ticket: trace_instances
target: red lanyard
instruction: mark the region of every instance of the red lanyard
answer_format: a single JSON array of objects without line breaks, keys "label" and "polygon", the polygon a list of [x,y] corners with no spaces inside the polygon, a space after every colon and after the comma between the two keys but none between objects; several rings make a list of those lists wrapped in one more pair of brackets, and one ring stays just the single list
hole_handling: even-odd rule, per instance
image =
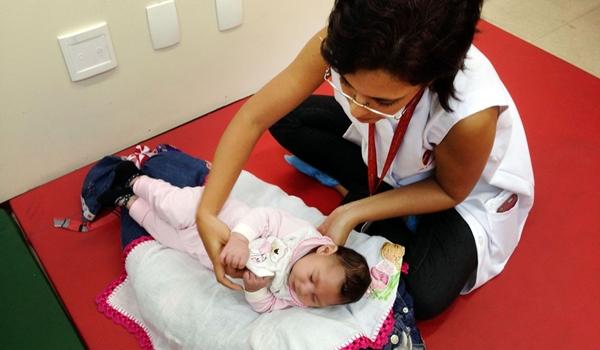
[{"label": "red lanyard", "polygon": [[380,177],[377,176],[377,160],[375,142],[375,127],[374,123],[369,124],[368,157],[368,171],[369,191],[372,196],[382,182],[390,167],[400,147],[407,128],[415,109],[423,94],[424,90],[422,88],[409,102],[402,114],[393,136],[392,140],[384,165],[382,173]]}]

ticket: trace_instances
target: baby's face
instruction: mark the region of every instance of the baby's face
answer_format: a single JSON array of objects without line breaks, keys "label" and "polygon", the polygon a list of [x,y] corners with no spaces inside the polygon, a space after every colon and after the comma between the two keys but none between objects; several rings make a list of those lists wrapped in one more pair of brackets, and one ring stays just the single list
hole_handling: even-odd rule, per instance
[{"label": "baby's face", "polygon": [[334,255],[327,255],[316,252],[307,255],[298,260],[293,266],[288,279],[289,288],[294,292],[299,300],[305,305],[309,307],[321,307],[339,304],[341,303],[340,290],[345,278],[345,272],[338,260]]}]

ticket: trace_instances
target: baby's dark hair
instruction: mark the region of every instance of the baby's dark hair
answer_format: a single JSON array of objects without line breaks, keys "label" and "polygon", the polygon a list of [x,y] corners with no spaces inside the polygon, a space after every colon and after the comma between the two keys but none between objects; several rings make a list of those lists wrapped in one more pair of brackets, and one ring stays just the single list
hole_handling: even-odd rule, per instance
[{"label": "baby's dark hair", "polygon": [[340,292],[341,299],[340,304],[346,304],[358,301],[365,293],[371,283],[371,279],[369,267],[365,258],[355,250],[339,245],[335,255],[343,268],[345,272],[345,279],[341,287]]},{"label": "baby's dark hair", "polygon": [[329,17],[327,36],[321,46],[321,54],[330,66],[342,75],[363,70],[383,70],[395,77],[411,84],[429,86],[438,96],[441,106],[447,111],[451,111],[449,100],[456,97],[453,83],[456,75],[464,66],[464,59],[476,32],[476,25],[480,17],[483,0],[337,0]]}]

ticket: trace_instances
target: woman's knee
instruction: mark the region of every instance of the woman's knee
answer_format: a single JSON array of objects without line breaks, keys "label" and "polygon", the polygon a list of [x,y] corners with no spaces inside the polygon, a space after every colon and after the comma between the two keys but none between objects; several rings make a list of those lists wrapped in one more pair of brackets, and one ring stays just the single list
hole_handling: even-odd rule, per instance
[{"label": "woman's knee", "polygon": [[419,320],[425,320],[430,319],[440,314],[450,306],[454,300],[458,297],[459,293],[454,294],[444,293],[436,293],[436,291],[428,290],[423,290],[415,291],[409,287],[409,290],[413,299],[415,315],[415,318]]},{"label": "woman's knee", "polygon": [[283,132],[290,130],[295,130],[305,127],[316,127],[338,132],[342,135],[350,124],[350,120],[346,117],[342,108],[332,96],[316,95],[311,95],[297,107],[272,125],[269,129],[273,136],[279,135]]},{"label": "woman's knee", "polygon": [[448,212],[429,216],[420,222],[417,231],[407,249],[406,260],[411,264],[407,278],[407,287],[414,299],[416,317],[420,319],[427,319],[438,315],[450,306],[473,276],[477,268],[477,252],[473,236],[469,227],[457,213]]},{"label": "woman's knee", "polygon": [[304,124],[302,120],[302,110],[298,110],[302,107],[301,106],[292,111],[269,127],[269,131],[274,138],[281,143],[283,139],[284,140],[295,134],[298,130],[304,127]]}]

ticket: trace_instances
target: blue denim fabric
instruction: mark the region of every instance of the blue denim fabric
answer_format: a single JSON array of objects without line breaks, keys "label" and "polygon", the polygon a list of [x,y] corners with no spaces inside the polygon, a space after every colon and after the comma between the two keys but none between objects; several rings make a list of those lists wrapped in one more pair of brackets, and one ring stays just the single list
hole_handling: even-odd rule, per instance
[{"label": "blue denim fabric", "polygon": [[167,151],[160,152],[146,161],[141,169],[143,173],[151,177],[164,180],[177,187],[196,186],[202,186],[209,172],[209,168],[207,162],[191,156],[183,152],[174,150]]},{"label": "blue denim fabric", "polygon": [[[203,185],[209,172],[209,168],[207,162],[193,157],[185,153],[175,150],[169,150],[156,154],[145,162],[141,169],[143,173],[151,177],[164,180],[178,187],[195,186],[199,186]],[[129,243],[138,238],[144,236],[148,236],[148,232],[133,220],[129,214],[127,209],[123,208],[121,212],[121,242],[123,247],[126,247]]]},{"label": "blue denim fabric", "polygon": [[98,196],[108,190],[114,179],[114,168],[123,160],[119,157],[115,156],[105,156],[92,167],[86,175],[83,182],[81,195],[82,203],[83,203],[82,214],[83,222],[89,221],[93,221],[102,209],[102,205],[98,201]]},{"label": "blue denim fabric", "polygon": [[120,231],[122,247],[124,248],[130,243],[136,239],[145,236],[150,236],[145,229],[138,224],[129,214],[128,210],[125,208],[121,208],[120,223]]},{"label": "blue denim fabric", "polygon": [[425,350],[425,345],[420,333],[416,325],[416,321],[414,315],[414,310],[412,297],[408,293],[403,279],[401,279],[399,285],[395,302],[393,306],[395,323],[394,327],[387,344],[383,349],[388,350],[402,349],[403,350]]}]

